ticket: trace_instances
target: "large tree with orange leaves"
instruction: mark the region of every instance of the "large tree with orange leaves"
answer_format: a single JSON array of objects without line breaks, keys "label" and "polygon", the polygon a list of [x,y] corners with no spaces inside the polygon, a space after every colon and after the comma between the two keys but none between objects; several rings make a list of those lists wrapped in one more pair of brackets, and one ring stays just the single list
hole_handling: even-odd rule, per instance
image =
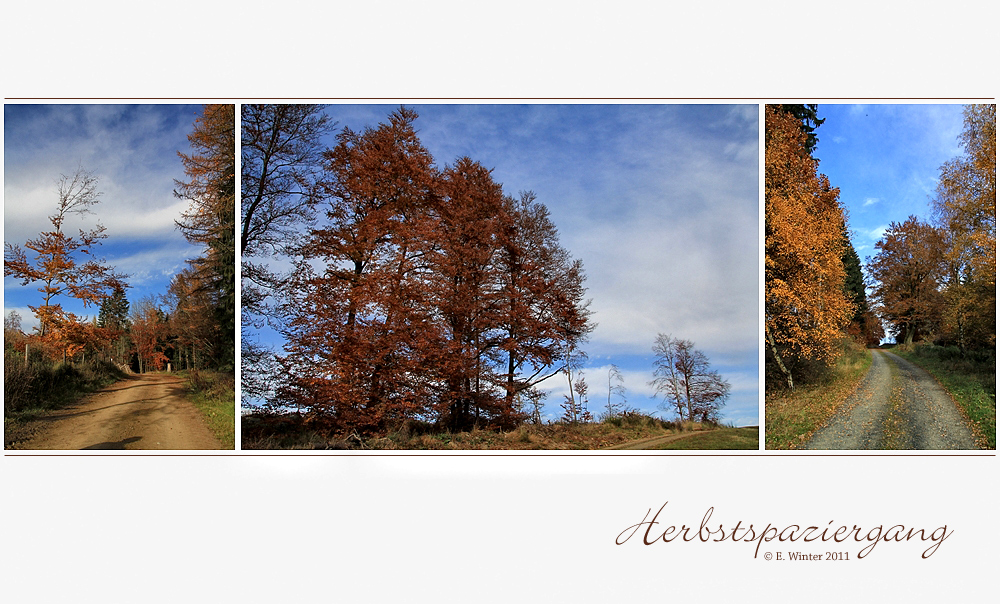
[{"label": "large tree with orange leaves", "polygon": [[42,294],[42,305],[29,307],[39,319],[39,334],[50,350],[60,352],[65,357],[71,357],[91,341],[93,335],[82,318],[64,309],[60,300],[67,297],[81,300],[85,308],[99,304],[117,288],[123,287],[124,276],[95,256],[95,249],[107,237],[104,227],[98,223],[93,229],[86,231],[80,229],[77,237],[64,232],[64,224],[71,216],[92,213],[92,208],[99,203],[101,194],[97,188],[98,178],[93,174],[80,168],[72,177],[62,176],[57,185],[58,199],[55,213],[48,217],[53,229],[27,241],[24,247],[34,253],[34,259],[30,260],[27,253],[18,245],[5,244],[4,275],[21,280],[23,285],[39,283],[39,290]]},{"label": "large tree with orange leaves", "polygon": [[946,236],[946,266],[944,295],[947,301],[944,320],[951,337],[962,349],[996,347],[996,104],[969,105],[965,109],[964,128],[960,136],[966,154],[946,162],[941,168],[941,175],[933,204],[938,225]]},{"label": "large tree with orange leaves", "polygon": [[944,298],[940,289],[941,281],[944,275],[944,238],[941,230],[922,222],[915,216],[911,216],[902,223],[891,222],[882,239],[874,245],[878,251],[875,257],[868,259],[867,270],[873,281],[873,299],[877,303],[876,312],[887,322],[892,324],[898,343],[911,344],[917,334],[927,335],[937,330],[944,305]]},{"label": "large tree with orange leaves", "polygon": [[415,112],[401,107],[385,123],[359,133],[344,128],[336,147],[327,152],[324,217],[297,252],[303,259],[287,283],[286,354],[281,361],[289,378],[280,392],[279,402],[331,417],[338,429],[380,430],[398,419],[431,419],[457,430],[479,423],[507,427],[522,420],[520,397],[541,379],[558,372],[590,330],[584,295],[582,266],[558,245],[558,236],[543,206],[527,193],[519,201],[506,196],[487,168],[466,156],[440,171],[415,134]]},{"label": "large tree with orange leaves", "polygon": [[795,367],[804,362],[833,360],[835,353],[834,344],[848,324],[854,309],[844,292],[845,272],[843,263],[845,215],[838,199],[839,193],[817,169],[818,162],[809,155],[806,135],[795,117],[766,107],[765,112],[765,336],[768,348],[767,363],[778,369],[789,387],[794,387]]},{"label": "large tree with orange leaves", "polygon": [[303,259],[287,282],[286,367],[291,378],[283,392],[284,400],[335,417],[340,425],[365,429],[426,412],[430,403],[430,383],[421,367],[439,339],[436,323],[429,312],[428,292],[420,278],[426,264],[429,206],[433,200],[435,176],[432,157],[418,139],[412,123],[417,114],[405,108],[391,114],[388,123],[359,132],[346,128],[338,136],[338,145],[325,153],[326,165],[324,220],[297,251]]}]

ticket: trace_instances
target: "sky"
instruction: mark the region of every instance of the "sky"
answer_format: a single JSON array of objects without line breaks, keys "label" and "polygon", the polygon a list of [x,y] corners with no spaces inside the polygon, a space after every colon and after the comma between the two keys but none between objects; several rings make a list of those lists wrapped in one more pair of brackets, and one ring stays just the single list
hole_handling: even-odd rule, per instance
[{"label": "sky", "polygon": [[[103,194],[91,215],[67,217],[62,230],[75,235],[80,229],[89,230],[99,223],[106,227],[106,238],[95,254],[128,276],[127,300],[134,302],[145,296],[164,294],[173,275],[186,267],[185,261],[200,254],[200,246],[188,244],[174,224],[189,203],[174,196],[175,180],[186,179],[177,151],[191,152],[187,137],[202,106],[198,105],[4,105],[4,242],[24,247],[26,241],[53,229],[48,217],[54,214],[58,199],[57,183],[62,174],[71,178],[80,166],[100,179],[96,188]],[[22,318],[22,331],[29,332],[39,324],[27,305],[37,306],[42,302],[37,283],[22,286],[20,280],[4,277],[4,316],[15,310]],[[79,315],[96,316],[98,309],[92,306],[86,309],[75,299],[63,297],[63,308]]]},{"label": "sky", "polygon": [[[875,246],[891,223],[903,223],[911,214],[926,222],[932,222],[931,201],[935,195],[941,164],[964,153],[958,139],[963,127],[963,105],[901,105],[820,104],[816,115],[826,121],[815,130],[819,140],[814,155],[820,160],[819,171],[827,175],[832,186],[840,188],[840,201],[847,210],[852,243],[862,263],[863,271],[868,259],[877,253]],[[888,334],[884,342],[892,341]]]},{"label": "sky", "polygon": [[[607,401],[608,368],[615,363],[624,374],[628,405],[654,414],[661,399],[652,397],[653,344],[658,332],[693,341],[731,386],[731,395],[723,410],[723,420],[737,425],[758,425],[758,105],[412,105],[420,117],[414,122],[420,138],[440,167],[466,155],[492,169],[494,178],[510,196],[530,189],[550,211],[564,247],[584,264],[595,329],[584,348],[590,358],[584,370],[589,386],[590,409],[596,416]],[[331,119],[356,131],[384,122],[397,105],[331,105],[326,110]],[[543,414],[552,420],[561,415],[560,401],[569,388],[562,373],[539,385],[550,393]],[[325,143],[336,145],[333,135]]]},{"label": "sky", "polygon": [[818,106],[818,116],[826,120],[816,131],[819,141],[814,155],[820,160],[819,171],[828,176],[832,186],[840,188],[840,201],[847,209],[852,242],[864,265],[866,258],[875,255],[875,243],[881,239],[890,222],[902,223],[912,214],[928,222],[932,219],[930,203],[935,194],[941,164],[963,153],[958,137],[963,127],[963,105],[822,105]]}]

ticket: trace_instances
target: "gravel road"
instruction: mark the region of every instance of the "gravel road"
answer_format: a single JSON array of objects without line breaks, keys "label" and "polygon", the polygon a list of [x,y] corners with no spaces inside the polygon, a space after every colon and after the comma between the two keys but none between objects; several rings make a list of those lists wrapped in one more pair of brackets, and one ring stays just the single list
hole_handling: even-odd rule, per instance
[{"label": "gravel road", "polygon": [[873,360],[872,366],[857,390],[834,415],[802,448],[809,449],[890,449],[911,450],[978,449],[977,443],[965,420],[946,391],[926,371],[890,352],[882,350],[872,350]]}]

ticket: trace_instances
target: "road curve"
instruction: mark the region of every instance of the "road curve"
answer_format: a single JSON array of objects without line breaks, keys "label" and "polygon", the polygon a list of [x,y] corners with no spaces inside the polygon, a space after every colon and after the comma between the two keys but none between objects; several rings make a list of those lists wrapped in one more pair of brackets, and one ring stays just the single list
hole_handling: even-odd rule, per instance
[{"label": "road curve", "polygon": [[169,450],[220,449],[221,445],[206,426],[198,410],[187,400],[183,379],[167,374],[142,374],[120,381],[70,406],[50,414],[39,420],[42,425],[38,433],[21,448],[70,450],[119,449]]},{"label": "road curve", "polygon": [[905,450],[959,450],[978,449],[975,437],[950,396],[926,371],[890,352],[872,349],[873,364],[858,388],[823,427],[815,432],[802,448],[806,449]]}]

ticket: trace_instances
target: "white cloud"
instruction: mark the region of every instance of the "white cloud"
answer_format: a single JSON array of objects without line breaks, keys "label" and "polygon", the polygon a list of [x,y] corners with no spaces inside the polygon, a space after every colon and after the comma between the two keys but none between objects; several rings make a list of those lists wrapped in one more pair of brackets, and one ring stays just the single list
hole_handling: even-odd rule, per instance
[{"label": "white cloud", "polygon": [[866,207],[875,204],[879,202],[878,198],[869,197],[864,200],[863,206]]},{"label": "white cloud", "polygon": [[191,251],[195,248],[182,241],[143,250],[135,253],[118,256],[108,261],[119,271],[129,275],[129,283],[134,286],[140,286],[152,280],[157,280],[167,276],[172,276],[187,267],[186,259],[197,256]]},{"label": "white cloud", "polygon": [[864,232],[869,238],[873,242],[881,240],[888,229],[890,225],[882,225]]}]

